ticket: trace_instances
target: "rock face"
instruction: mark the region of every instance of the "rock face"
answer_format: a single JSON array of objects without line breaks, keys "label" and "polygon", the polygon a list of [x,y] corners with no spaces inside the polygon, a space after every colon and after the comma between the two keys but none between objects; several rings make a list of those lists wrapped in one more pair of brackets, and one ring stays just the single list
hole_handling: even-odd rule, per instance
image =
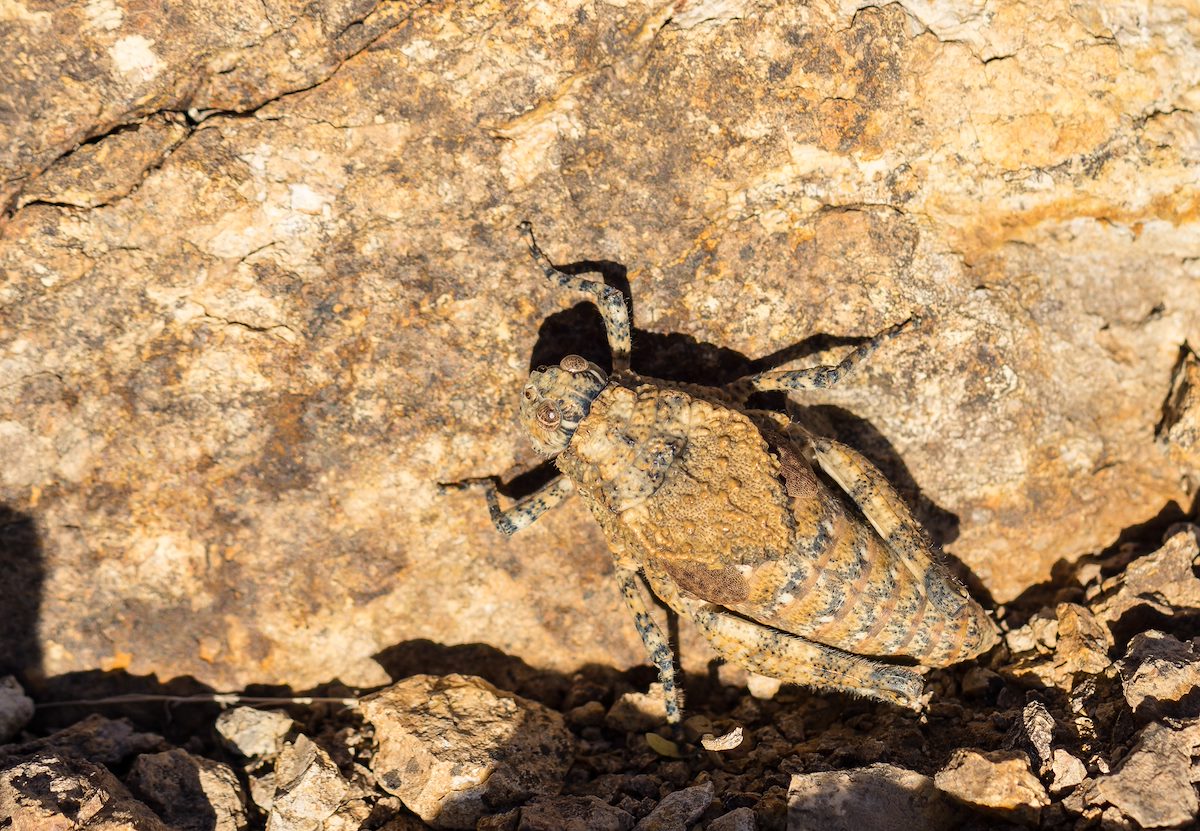
[{"label": "rock face", "polygon": [[[237,709],[194,708],[197,696],[164,696],[171,706],[145,705],[145,694],[102,701],[106,710],[127,709],[138,721],[91,715],[61,730],[51,727],[88,703],[38,700],[37,717],[22,727],[19,743],[0,745],[0,826],[11,816],[14,831],[86,828],[101,831],[264,828],[268,831],[412,831],[432,827],[504,831],[653,831],[869,831],[899,828],[1192,828],[1200,811],[1195,760],[1200,757],[1196,640],[1183,635],[1196,620],[1190,601],[1200,578],[1185,567],[1198,527],[1179,524],[1156,552],[1118,550],[1057,572],[1054,584],[1008,605],[999,622],[1010,647],[991,651],[985,678],[978,663],[933,670],[925,678],[932,697],[922,712],[784,685],[769,700],[720,673],[691,687],[686,720],[676,730],[639,711],[661,697],[642,693],[652,672],[591,666],[569,676],[522,667],[495,650],[470,651],[480,672],[523,690],[520,696],[473,676],[415,675],[354,701],[333,687],[290,701],[287,711],[257,712],[244,705],[282,706],[278,695],[245,697]],[[1148,575],[1168,576],[1155,593]],[[222,707],[237,703],[234,695],[215,696]],[[416,662],[435,663],[414,647]],[[1144,626],[1158,620],[1169,632]]]},{"label": "rock face", "polygon": [[681,790],[667,795],[657,807],[634,827],[634,831],[684,831],[692,825],[709,806],[713,800],[714,788],[711,782]]},{"label": "rock face", "polygon": [[519,809],[519,831],[627,831],[633,826],[633,818],[627,813],[593,796],[583,797],[555,797],[536,799]]},{"label": "rock face", "polygon": [[266,825],[267,831],[305,831],[315,828],[325,831],[357,831],[370,812],[363,789],[345,778],[326,752],[305,736],[299,736],[296,741],[285,746],[279,757],[275,772],[276,787]]},{"label": "rock face", "polygon": [[216,722],[216,729],[229,747],[235,750],[242,756],[249,759],[260,759],[274,757],[278,752],[283,739],[294,726],[291,718],[284,712],[260,710],[250,707],[237,707],[221,713]]},{"label": "rock face", "polygon": [[[858,338],[920,311],[930,325],[879,353],[844,389],[808,398],[833,429],[883,463],[948,546],[1001,602],[1048,576],[1051,565],[1112,544],[1121,530],[1191,501],[1196,411],[1182,344],[1200,339],[1200,246],[1195,205],[1200,65],[1196,18],[1188,2],[893,3],[615,2],[429,4],[364,0],[246,3],[10,0],[0,20],[7,48],[0,83],[0,505],[33,523],[38,539],[3,555],[23,567],[19,614],[3,624],[4,662],[55,674],[97,668],[195,677],[213,686],[388,682],[372,655],[414,639],[491,644],[537,665],[569,671],[589,662],[630,665],[644,657],[608,571],[608,554],[593,521],[573,502],[509,541],[494,533],[479,498],[437,495],[436,482],[471,475],[514,474],[538,463],[515,424],[516,396],[543,321],[578,302],[547,287],[512,234],[516,220],[533,219],[553,259],[606,261],[631,284],[641,368],[716,383],[813,334]],[[574,311],[546,325],[540,355],[601,348],[593,317]]]},{"label": "rock face", "polygon": [[1131,640],[1126,656],[1118,665],[1125,697],[1136,718],[1143,720],[1171,718],[1200,718],[1200,654],[1195,640],[1184,645],[1172,636],[1153,630],[1139,634]]},{"label": "rock face", "polygon": [[68,831],[79,827],[100,831],[171,831],[145,804],[131,797],[125,786],[101,765],[72,756],[46,751],[5,769],[0,776],[0,814],[14,831]]},{"label": "rock face", "polygon": [[1190,721],[1179,729],[1160,724],[1149,725],[1140,735],[1134,748],[1116,771],[1100,777],[1088,787],[1085,796],[1089,803],[1102,806],[1109,803],[1144,828],[1166,828],[1180,826],[1195,819],[1200,807],[1191,773],[1191,759],[1200,744],[1200,722]]}]

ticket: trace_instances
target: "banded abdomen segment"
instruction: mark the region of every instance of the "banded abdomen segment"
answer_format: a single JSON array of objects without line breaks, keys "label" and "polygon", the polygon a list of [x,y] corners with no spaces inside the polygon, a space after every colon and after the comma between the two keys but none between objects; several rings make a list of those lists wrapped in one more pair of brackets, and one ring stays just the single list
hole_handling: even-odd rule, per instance
[{"label": "banded abdomen segment", "polygon": [[836,648],[864,655],[909,657],[929,666],[941,666],[970,658],[993,645],[994,631],[982,608],[957,590],[951,576],[936,562],[920,574],[886,544],[862,517],[816,476],[791,440],[767,433],[779,458],[796,530],[789,552],[775,562],[763,564],[746,576],[751,590],[744,602],[730,608],[768,624]]}]

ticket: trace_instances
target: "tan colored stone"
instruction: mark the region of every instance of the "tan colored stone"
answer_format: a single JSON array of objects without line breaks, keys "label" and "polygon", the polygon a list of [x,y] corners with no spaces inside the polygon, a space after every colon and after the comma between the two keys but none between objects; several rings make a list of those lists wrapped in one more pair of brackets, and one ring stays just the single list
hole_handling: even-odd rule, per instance
[{"label": "tan colored stone", "polygon": [[131,9],[116,1],[44,8],[17,0],[5,16],[9,59],[0,70],[0,102],[7,111],[24,117],[6,118],[0,128],[0,146],[7,151],[0,161],[0,208],[7,208],[10,200],[49,165],[84,141],[133,123],[151,112],[188,109],[198,119],[215,110],[249,110],[287,92],[307,88],[325,79],[348,57],[408,18],[412,4],[387,4],[372,13],[374,2],[327,3],[310,11],[289,0],[271,0],[262,4],[219,4],[196,0],[171,5],[153,2]]},{"label": "tan colored stone", "polygon": [[1193,721],[1178,729],[1156,723],[1148,726],[1141,732],[1134,747],[1113,773],[1099,777],[1089,785],[1085,795],[1087,802],[1095,806],[1111,805],[1144,828],[1161,828],[1178,826],[1194,820],[1200,810],[1200,802],[1190,775],[1192,755],[1200,745],[1200,722]]},{"label": "tan colored stone", "polygon": [[1089,609],[1074,603],[1059,603],[1055,609],[1058,622],[1058,636],[1055,650],[1056,662],[1062,672],[1073,674],[1100,674],[1113,663],[1107,654],[1113,643],[1109,630],[1099,622]]},{"label": "tan colored stone", "polygon": [[[217,5],[206,2],[49,4],[11,0],[3,12],[8,59],[0,68],[0,204],[37,196],[0,223],[0,502],[32,518],[39,532],[35,589],[18,595],[45,674],[102,668],[196,678],[217,689],[273,682],[305,688],[334,677],[365,687],[390,680],[372,656],[410,640],[490,644],[540,667],[569,671],[591,662],[628,666],[646,659],[609,573],[607,546],[578,502],[564,506],[510,541],[496,536],[477,498],[437,495],[438,480],[527,469],[538,461],[514,425],[516,398],[541,323],[579,301],[551,290],[528,263],[511,226],[530,217],[554,260],[604,259],[629,268],[641,366],[718,380],[753,359],[817,334],[864,336],[919,310],[930,314],[927,329],[882,351],[844,388],[808,398],[852,413],[840,433],[912,475],[905,490],[944,510],[946,544],[1002,603],[1047,576],[1053,563],[1105,548],[1125,529],[1189,499],[1179,464],[1154,441],[1182,342],[1197,342],[1200,242],[1193,196],[1198,128],[1196,18],[1183,3],[1012,3],[986,7],[816,2],[750,10],[709,3],[440,4],[345,2]],[[139,173],[116,184],[54,178],[106,152]],[[158,116],[190,111],[187,136],[118,152]],[[704,667],[709,653],[682,649],[689,668]]]},{"label": "tan colored stone", "polygon": [[1136,634],[1130,642],[1125,656],[1119,664],[1121,681],[1126,700],[1136,716],[1143,721],[1160,720],[1164,718],[1194,718],[1200,715],[1200,655],[1197,651],[1195,642],[1182,643],[1173,636],[1154,630]]},{"label": "tan colored stone", "polygon": [[1157,438],[1167,449],[1172,458],[1190,476],[1192,490],[1200,488],[1200,359],[1192,348],[1181,347],[1181,356],[1173,376],[1171,389],[1163,408],[1163,417],[1156,429]]},{"label": "tan colored stone", "polygon": [[1104,594],[1091,605],[1098,618],[1105,623],[1117,622],[1129,610],[1142,606],[1168,617],[1181,613],[1193,613],[1200,609],[1200,580],[1192,570],[1200,562],[1199,527],[1191,524],[1178,527],[1158,550],[1132,561],[1123,572],[1104,582]]},{"label": "tan colored stone", "polygon": [[0,816],[7,822],[5,831],[73,831],[82,827],[92,831],[170,831],[151,809],[131,796],[125,786],[104,767],[69,753],[61,755],[49,750],[34,754],[28,758],[9,762],[0,773]]},{"label": "tan colored stone", "polygon": [[379,749],[370,763],[379,783],[425,821],[442,828],[474,828],[478,818],[537,796],[558,794],[571,761],[573,741],[559,714],[533,702],[500,690],[478,678],[453,674],[444,677],[421,675],[408,678],[362,700],[361,711],[374,728]]},{"label": "tan colored stone", "polygon": [[301,735],[284,747],[276,764],[275,775],[275,791],[267,818],[266,831],[357,831],[370,813],[370,805],[364,798],[368,793],[363,787],[346,779],[326,752],[305,736]]},{"label": "tan colored stone", "polygon": [[[1081,676],[1095,675],[1105,671],[1112,664],[1107,652],[1112,647],[1112,637],[1108,630],[1089,609],[1074,603],[1059,603],[1055,609],[1051,639],[1043,636],[1035,640],[1035,653],[1023,658],[1003,670],[1018,678],[1033,677],[1043,684],[1070,692]],[[1009,643],[1019,642],[1013,635],[1019,636],[1027,627],[1009,633]]]},{"label": "tan colored stone", "polygon": [[1051,765],[1053,778],[1049,787],[1050,793],[1057,794],[1069,789],[1073,788],[1083,782],[1087,775],[1086,769],[1082,761],[1062,748],[1056,748],[1053,752]]},{"label": "tan colored stone", "polygon": [[713,819],[706,827],[706,831],[756,831],[757,827],[756,817],[752,809],[745,807],[740,807]]},{"label": "tan colored stone", "polygon": [[230,746],[243,756],[250,759],[270,759],[277,755],[284,738],[295,725],[286,712],[262,710],[251,707],[236,707],[222,712],[216,720],[215,729]]},{"label": "tan colored stone", "polygon": [[667,794],[651,812],[634,826],[634,831],[686,831],[713,802],[714,786],[710,781]]},{"label": "tan colored stone", "polygon": [[165,158],[189,133],[182,116],[175,114],[156,114],[93,143],[86,144],[62,157],[21,192],[16,204],[19,208],[36,201],[85,208],[94,208],[107,204],[132,192],[151,168],[163,162]]},{"label": "tan colored stone", "polygon": [[956,813],[946,797],[938,791],[929,777],[888,764],[876,764],[864,768],[793,775],[788,792],[787,831],[808,831],[815,828],[824,831],[871,831],[901,827],[920,828],[934,830],[957,827]]},{"label": "tan colored stone", "polygon": [[1042,808],[1051,803],[1042,784],[1030,769],[1028,755],[1019,751],[996,751],[986,752],[962,747],[953,753],[946,765],[934,778],[936,787],[966,804],[1003,813],[1011,813],[1024,823],[1036,822]]}]

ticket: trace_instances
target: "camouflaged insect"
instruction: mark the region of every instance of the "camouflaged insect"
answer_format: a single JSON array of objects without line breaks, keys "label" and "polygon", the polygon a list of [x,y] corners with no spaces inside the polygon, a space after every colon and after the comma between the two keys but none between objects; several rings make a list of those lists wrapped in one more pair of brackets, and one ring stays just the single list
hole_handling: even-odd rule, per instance
[{"label": "camouflaged insect", "polygon": [[[678,614],[691,617],[722,658],[767,677],[828,690],[838,690],[918,709],[924,684],[915,670],[874,659],[904,658],[935,668],[978,656],[996,643],[996,629],[985,612],[930,553],[919,527],[894,489],[862,455],[838,442],[814,436],[781,414],[744,407],[750,393],[767,390],[803,391],[829,386],[908,322],[881,332],[837,365],[751,375],[719,389],[652,379],[629,370],[630,328],[624,297],[618,289],[559,271],[541,254],[527,222],[519,226],[546,277],[561,287],[589,292],[602,313],[613,355],[613,374],[578,356],[569,354],[558,366],[534,370],[522,392],[521,418],[537,451],[554,458],[562,475],[507,510],[501,509],[493,479],[474,479],[459,485],[484,487],[494,525],[510,536],[574,492],[584,500],[603,529],[615,559],[616,577],[666,693],[668,721],[679,722],[681,698],[669,643],[650,615],[637,583],[640,572],[654,593]],[[814,464],[844,493],[839,493],[814,471]]]}]

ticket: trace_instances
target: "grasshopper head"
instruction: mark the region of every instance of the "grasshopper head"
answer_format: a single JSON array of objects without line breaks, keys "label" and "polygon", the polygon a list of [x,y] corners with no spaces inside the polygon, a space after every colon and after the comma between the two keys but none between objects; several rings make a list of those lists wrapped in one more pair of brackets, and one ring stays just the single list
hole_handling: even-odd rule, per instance
[{"label": "grasshopper head", "polygon": [[592,402],[607,385],[607,376],[598,366],[577,355],[568,355],[555,367],[542,367],[532,372],[522,394],[520,417],[529,434],[535,449],[542,454],[553,458],[566,449],[578,425],[589,412]]}]

